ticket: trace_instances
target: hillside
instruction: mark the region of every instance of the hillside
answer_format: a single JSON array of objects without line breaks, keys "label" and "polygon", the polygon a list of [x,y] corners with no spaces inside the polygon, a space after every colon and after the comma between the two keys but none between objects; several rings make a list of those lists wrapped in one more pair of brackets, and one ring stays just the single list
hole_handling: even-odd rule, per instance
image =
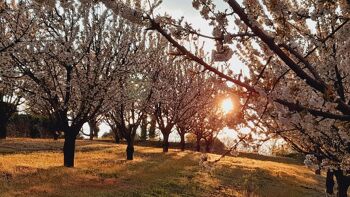
[{"label": "hillside", "polygon": [[[73,197],[94,196],[248,196],[249,191],[254,196],[281,196],[286,197],[323,196],[324,178],[316,175],[297,161],[286,159],[249,155],[242,155],[238,157],[228,157],[217,163],[212,173],[203,171],[199,165],[200,153],[188,151],[182,152],[171,149],[169,153],[163,154],[161,149],[142,146],[135,146],[135,161],[128,161],[124,159],[125,145],[120,145],[99,141],[78,141],[76,157],[76,167],[72,169],[62,167],[63,157],[60,150],[64,141],[20,139],[8,139],[0,142],[0,194],[5,197],[12,196],[69,196]],[[215,159],[219,155],[210,155],[210,159]]]}]

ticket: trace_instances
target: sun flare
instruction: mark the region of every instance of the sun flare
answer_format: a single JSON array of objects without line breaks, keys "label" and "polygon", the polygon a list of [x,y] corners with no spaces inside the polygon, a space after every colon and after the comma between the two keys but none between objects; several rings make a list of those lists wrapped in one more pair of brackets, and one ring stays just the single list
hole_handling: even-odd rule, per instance
[{"label": "sun flare", "polygon": [[226,98],[228,99],[223,100],[221,104],[221,107],[224,113],[227,113],[233,110],[233,103],[231,99],[230,98]]}]

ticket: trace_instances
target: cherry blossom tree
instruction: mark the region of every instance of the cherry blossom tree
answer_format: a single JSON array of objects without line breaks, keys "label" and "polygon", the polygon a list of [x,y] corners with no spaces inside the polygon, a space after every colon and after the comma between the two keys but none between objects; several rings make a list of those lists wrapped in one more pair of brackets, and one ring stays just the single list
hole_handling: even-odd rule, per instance
[{"label": "cherry blossom tree", "polygon": [[89,137],[89,140],[93,140],[95,137],[98,138],[98,134],[100,130],[99,126],[102,121],[102,116],[98,117],[94,117],[92,118],[87,122],[89,127],[89,133],[86,133],[82,130],[84,129],[81,129],[80,134],[82,134],[84,136]]},{"label": "cherry blossom tree", "polygon": [[110,128],[111,130],[109,131],[113,134],[114,142],[117,144],[119,144],[123,138],[122,135],[119,130],[117,126],[111,118],[107,115],[104,119]]},{"label": "cherry blossom tree", "polygon": [[135,67],[126,75],[119,78],[117,86],[119,86],[120,90],[117,95],[114,99],[115,105],[111,111],[106,115],[106,118],[112,127],[117,129],[116,139],[119,135],[126,140],[127,144],[126,152],[127,160],[133,160],[134,148],[134,142],[137,130],[141,124],[141,122],[145,120],[147,111],[150,110],[151,101],[154,89],[153,82],[153,74],[148,73],[144,71],[149,70],[143,68],[151,62],[148,61],[136,63]]},{"label": "cherry blossom tree", "polygon": [[[309,154],[305,163],[318,165],[329,172],[327,183],[331,184],[334,174],[338,184],[338,196],[345,196],[350,183],[348,173],[350,164],[349,159],[349,140],[348,123],[350,119],[349,90],[349,44],[349,2],[344,0],[336,1],[273,1],[243,0],[241,4],[234,0],[227,0],[223,2],[226,8],[221,10],[210,0],[193,0],[193,7],[197,9],[213,30],[213,35],[204,35],[183,19],[174,19],[169,16],[161,16],[154,14],[154,10],[161,1],[143,5],[140,0],[131,2],[99,0],[115,14],[129,21],[160,33],[176,49],[175,54],[192,60],[223,79],[233,83],[232,91],[242,98],[242,117],[249,120],[261,131],[274,132],[293,144],[297,150]],[[33,26],[42,27],[30,33],[34,44],[28,45],[11,39],[1,48],[11,48],[20,44],[21,53],[15,51],[6,55],[4,66],[11,67],[14,62],[18,72],[23,74],[34,84],[31,92],[42,92],[32,97],[37,100],[44,99],[52,108],[53,113],[65,126],[63,130],[74,130],[104,109],[106,97],[98,98],[110,91],[109,86],[96,85],[85,89],[91,78],[83,82],[81,86],[73,86],[79,83],[80,75],[71,73],[92,58],[96,62],[103,62],[103,58],[97,58],[100,53],[93,54],[85,52],[86,47],[73,40],[88,40],[89,36],[77,38],[79,21],[69,8],[77,2],[63,1],[59,5],[65,10],[62,14],[58,8],[50,15],[37,11]],[[165,139],[175,125],[180,113],[172,102],[168,101],[171,95],[170,90],[168,95],[164,93],[162,101],[156,103],[156,117]],[[212,57],[217,63],[212,63],[189,49],[182,41],[187,40],[190,36],[194,36],[212,40],[217,44],[212,52]],[[234,56],[246,65],[250,72],[248,76],[244,78],[238,73],[228,70],[219,70],[216,65],[230,60]],[[39,64],[44,68],[54,64],[62,65],[52,74],[67,73],[56,80],[47,80],[42,70],[34,67]],[[82,14],[87,12],[86,6],[97,6],[92,3],[81,1],[84,8],[79,10]],[[45,6],[45,11],[57,6],[53,0]],[[164,76],[164,80],[159,82],[160,89],[172,76]],[[82,111],[69,108],[68,104],[81,107]],[[173,74],[179,69],[175,66],[167,71]],[[88,95],[86,89],[93,89],[92,97]],[[114,39],[105,39],[101,42],[111,41]],[[51,43],[64,43],[56,46]],[[79,94],[70,94],[76,90]],[[55,94],[60,91],[67,94]],[[296,130],[300,135],[294,135]],[[171,101],[182,100],[175,98]],[[333,191],[327,189],[328,194]],[[99,82],[104,81],[97,77]],[[73,105],[70,101],[75,101]]]},{"label": "cherry blossom tree", "polygon": [[169,56],[162,55],[164,59],[159,67],[159,74],[157,84],[157,91],[155,92],[156,98],[155,102],[156,112],[155,114],[159,129],[163,135],[163,151],[168,152],[168,138],[176,124],[180,132],[181,140],[184,145],[184,137],[187,121],[199,111],[203,109],[203,105],[208,98],[211,97],[214,91],[213,84],[208,75],[202,73],[198,65],[172,54],[175,53],[170,49]]},{"label": "cherry blossom tree", "polygon": [[204,141],[205,145],[205,151],[210,152],[213,143],[219,133],[226,125],[225,116],[220,106],[220,102],[218,102],[221,96],[220,95],[217,87],[211,90],[211,93],[207,94],[205,100],[202,102],[200,110],[198,110],[196,114],[191,116],[185,125],[180,123],[178,127],[182,133],[185,129],[196,137],[196,151],[201,152],[201,142]]},{"label": "cherry blossom tree", "polygon": [[203,137],[205,144],[205,148],[206,152],[211,152],[212,146],[217,136],[224,127],[225,125],[224,119],[222,114],[218,114],[214,112],[211,112],[215,114],[208,114],[208,117],[204,119],[204,122],[205,124],[203,128]]},{"label": "cherry blossom tree", "polygon": [[30,9],[25,1],[17,3],[14,1],[0,1],[0,29],[2,30],[0,33],[0,54],[2,58],[4,62],[6,57],[4,53],[13,50],[17,43],[26,42],[30,41],[30,36],[29,36],[33,29],[33,20],[32,16],[28,13]]},{"label": "cherry blossom tree", "polygon": [[[350,183],[347,179],[347,163],[349,151],[347,143],[349,135],[345,126],[350,119],[348,97],[349,34],[349,1],[324,1],[320,2],[304,1],[267,1],[245,0],[241,4],[234,0],[226,0],[226,10],[219,10],[211,0],[193,0],[193,5],[213,29],[213,35],[203,35],[182,20],[175,20],[168,16],[155,16],[149,12],[143,12],[133,8],[133,16],[125,16],[146,24],[150,30],[155,30],[159,32],[175,47],[185,56],[195,61],[203,66],[208,70],[237,85],[233,88],[241,93],[242,98],[248,100],[246,107],[253,107],[257,118],[264,117],[269,108],[279,114],[273,118],[283,126],[297,125],[298,129],[302,128],[313,137],[318,136],[322,130],[324,139],[328,137],[333,141],[338,142],[340,138],[346,145],[338,146],[322,142],[319,153],[314,153],[311,149],[306,151],[315,156],[320,154],[325,163],[332,163],[332,169],[338,181],[338,196],[346,196],[346,191]],[[194,54],[179,42],[191,34],[216,41],[216,48],[213,52],[213,57],[218,61],[228,61],[233,54],[240,59],[250,70],[250,77],[242,81],[238,74],[220,71],[199,57]],[[312,147],[321,145],[305,137],[301,140],[296,136],[291,135],[289,139],[293,142],[307,142]],[[116,9],[112,4],[107,5],[112,9]],[[329,157],[329,152],[336,156]],[[326,164],[325,169],[331,169]],[[281,130],[289,130],[287,127]]]},{"label": "cherry blossom tree", "polygon": [[89,121],[88,122],[90,130],[89,139],[92,140],[93,140],[94,137],[96,137],[97,139],[100,128],[99,130],[99,121],[95,118],[93,119],[92,119]]},{"label": "cherry blossom tree", "polygon": [[185,148],[185,136],[188,132],[194,134],[197,138],[197,151],[200,151],[200,143],[201,139],[207,139],[208,147],[210,146],[212,141],[208,138],[214,139],[212,135],[222,129],[215,127],[219,125],[224,126],[224,115],[220,111],[221,109],[219,105],[219,96],[223,89],[225,89],[225,82],[204,72],[197,67],[197,71],[192,69],[191,71],[192,75],[190,76],[197,79],[187,82],[191,88],[190,91],[195,92],[199,94],[194,103],[191,104],[191,110],[185,110],[184,114],[180,120],[176,125],[178,134],[180,135],[180,139],[181,149],[184,150]]},{"label": "cherry blossom tree", "polygon": [[17,50],[9,54],[11,58],[8,67],[16,72],[11,73],[26,80],[26,86],[19,86],[26,94],[25,99],[33,105],[37,104],[46,106],[58,124],[59,129],[65,133],[64,153],[64,165],[68,167],[74,167],[74,158],[75,140],[83,124],[109,109],[114,94],[118,91],[118,87],[112,85],[118,77],[126,73],[121,69],[133,64],[133,42],[135,34],[124,32],[132,32],[132,25],[128,25],[119,17],[113,16],[99,4],[93,5],[87,2],[81,4],[74,1],[66,1],[54,4],[39,4],[35,2],[31,5],[33,9],[32,15],[35,20],[36,30],[33,35],[30,45],[23,43],[17,45]]},{"label": "cherry blossom tree", "polygon": [[0,106],[0,138],[6,138],[6,129],[8,122],[10,118],[17,110],[17,106],[21,104],[21,96],[20,92],[16,89],[14,84],[23,84],[23,81],[17,79],[16,77],[12,78],[7,78],[8,72],[8,68],[6,63],[10,60],[8,54],[16,48],[16,44],[30,40],[30,34],[32,30],[33,26],[33,21],[32,17],[28,16],[28,5],[25,3],[18,4],[14,1],[10,2],[2,1],[0,4],[0,30],[1,28],[0,37]]}]

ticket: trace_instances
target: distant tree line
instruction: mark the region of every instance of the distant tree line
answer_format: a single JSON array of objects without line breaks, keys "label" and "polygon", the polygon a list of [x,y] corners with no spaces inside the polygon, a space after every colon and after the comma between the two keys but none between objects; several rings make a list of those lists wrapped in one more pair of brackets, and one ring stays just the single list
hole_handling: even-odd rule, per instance
[{"label": "distant tree line", "polygon": [[10,118],[7,127],[7,136],[10,137],[19,137],[42,138],[47,138],[58,139],[61,135],[59,130],[55,126],[54,121],[46,117],[27,114],[18,114],[16,113]]}]

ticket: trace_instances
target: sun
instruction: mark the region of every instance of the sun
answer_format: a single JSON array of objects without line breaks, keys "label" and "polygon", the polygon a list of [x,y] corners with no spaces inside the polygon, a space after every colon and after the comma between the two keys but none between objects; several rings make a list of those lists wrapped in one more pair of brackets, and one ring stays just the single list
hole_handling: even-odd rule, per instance
[{"label": "sun", "polygon": [[233,110],[233,103],[231,99],[230,98],[226,98],[226,99],[222,101],[221,106],[222,109],[224,113],[227,113]]}]

